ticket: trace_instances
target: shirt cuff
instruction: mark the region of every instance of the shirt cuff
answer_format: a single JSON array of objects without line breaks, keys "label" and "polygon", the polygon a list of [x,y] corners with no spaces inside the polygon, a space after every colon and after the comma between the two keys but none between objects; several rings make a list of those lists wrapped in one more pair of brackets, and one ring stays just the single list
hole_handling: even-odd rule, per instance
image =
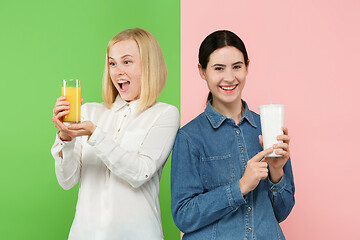
[{"label": "shirt cuff", "polygon": [[232,210],[237,210],[240,206],[241,205],[246,203],[246,201],[243,196],[240,188],[240,184],[239,181],[236,181],[236,182],[229,184],[227,188],[226,187],[226,192],[229,202],[230,206],[234,209]]},{"label": "shirt cuff", "polygon": [[271,182],[271,181],[268,177],[267,179],[269,180],[267,180],[270,186],[270,191],[274,194],[281,193],[284,189],[286,185],[286,179],[285,172],[279,182],[275,184]]},{"label": "shirt cuff", "polygon": [[56,144],[62,147],[61,148],[61,149],[66,146],[67,147],[74,147],[75,143],[75,138],[74,138],[70,141],[65,141],[61,140],[60,135],[59,137],[59,132],[57,132],[56,135],[56,137],[54,145]]}]

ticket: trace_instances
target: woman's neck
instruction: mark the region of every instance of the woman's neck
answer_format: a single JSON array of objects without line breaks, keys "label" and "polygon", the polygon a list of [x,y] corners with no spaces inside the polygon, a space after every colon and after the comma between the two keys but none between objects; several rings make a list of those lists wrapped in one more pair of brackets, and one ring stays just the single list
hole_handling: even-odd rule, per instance
[{"label": "woman's neck", "polygon": [[242,100],[231,103],[225,103],[214,100],[213,99],[212,105],[215,110],[221,114],[225,116],[234,120],[236,124],[238,124],[242,116],[244,107],[243,109]]}]

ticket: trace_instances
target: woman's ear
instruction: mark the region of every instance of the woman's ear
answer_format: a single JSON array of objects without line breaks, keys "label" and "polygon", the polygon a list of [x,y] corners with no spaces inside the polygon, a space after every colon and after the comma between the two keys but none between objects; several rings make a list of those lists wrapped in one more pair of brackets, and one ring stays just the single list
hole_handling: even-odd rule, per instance
[{"label": "woman's ear", "polygon": [[199,62],[198,67],[199,73],[202,79],[206,80],[205,75],[205,68],[204,70]]}]

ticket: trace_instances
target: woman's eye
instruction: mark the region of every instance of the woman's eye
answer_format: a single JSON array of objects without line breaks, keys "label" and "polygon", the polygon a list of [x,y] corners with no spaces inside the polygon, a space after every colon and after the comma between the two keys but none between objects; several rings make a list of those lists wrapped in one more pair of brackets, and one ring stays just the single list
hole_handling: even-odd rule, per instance
[{"label": "woman's eye", "polygon": [[132,62],[130,61],[124,61],[124,64],[130,64]]},{"label": "woman's eye", "polygon": [[109,65],[111,66],[115,66],[115,63],[114,62],[110,62]]},{"label": "woman's eye", "polygon": [[216,72],[217,71],[220,71],[224,69],[221,67],[215,67]]},{"label": "woman's eye", "polygon": [[242,67],[240,65],[236,65],[235,67],[234,65],[234,69],[240,69]]}]

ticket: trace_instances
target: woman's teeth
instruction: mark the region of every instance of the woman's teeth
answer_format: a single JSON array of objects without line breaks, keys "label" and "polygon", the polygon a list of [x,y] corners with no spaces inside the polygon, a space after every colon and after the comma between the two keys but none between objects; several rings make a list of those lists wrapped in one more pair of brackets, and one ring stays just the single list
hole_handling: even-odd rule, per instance
[{"label": "woman's teeth", "polygon": [[[124,82],[125,83],[129,83],[130,82],[125,80],[122,80],[118,81],[118,83],[121,89],[123,89]],[[126,85],[128,84],[124,84]]]},{"label": "woman's teeth", "polygon": [[236,88],[238,86],[236,85],[232,86],[229,86],[225,87],[223,86],[219,86],[224,90],[232,90]]}]

